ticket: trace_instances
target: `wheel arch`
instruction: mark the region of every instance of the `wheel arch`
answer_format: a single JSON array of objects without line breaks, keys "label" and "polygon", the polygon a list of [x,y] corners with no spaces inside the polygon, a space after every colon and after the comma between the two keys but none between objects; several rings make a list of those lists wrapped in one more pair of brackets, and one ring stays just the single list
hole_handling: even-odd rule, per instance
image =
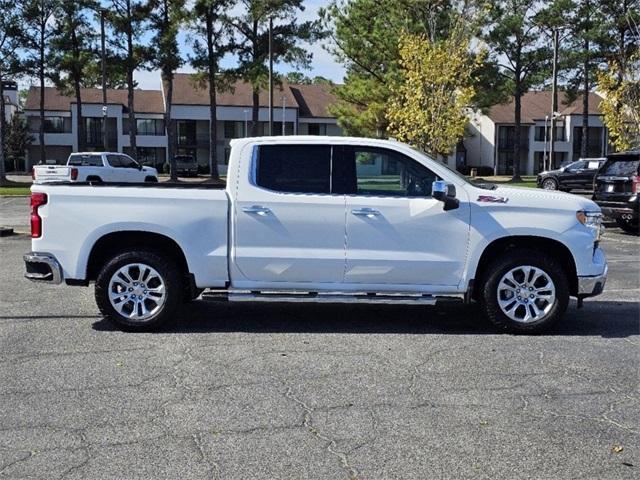
[{"label": "wheel arch", "polygon": [[110,258],[117,253],[137,248],[142,248],[157,251],[172,258],[186,275],[190,273],[186,257],[182,249],[176,241],[165,235],[158,233],[144,231],[127,230],[123,231],[111,232],[102,236],[93,244],[88,257],[86,268],[86,278],[88,281],[95,280],[100,270]]},{"label": "wheel arch", "polygon": [[502,237],[495,239],[486,246],[481,254],[475,271],[473,287],[473,298],[477,299],[487,268],[494,258],[511,250],[523,248],[541,252],[551,256],[557,260],[562,266],[567,275],[571,295],[576,295],[578,290],[577,270],[575,260],[569,248],[560,241],[546,237],[533,236],[527,235],[518,235],[512,236]]}]

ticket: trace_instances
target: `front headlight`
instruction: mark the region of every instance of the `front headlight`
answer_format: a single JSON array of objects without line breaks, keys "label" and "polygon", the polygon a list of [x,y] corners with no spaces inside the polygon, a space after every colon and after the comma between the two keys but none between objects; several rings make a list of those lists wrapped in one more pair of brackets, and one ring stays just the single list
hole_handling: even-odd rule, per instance
[{"label": "front headlight", "polygon": [[588,228],[593,230],[596,241],[600,240],[601,235],[604,228],[602,224],[602,217],[603,217],[601,212],[593,212],[585,211],[581,210],[576,212],[576,217],[579,222]]}]

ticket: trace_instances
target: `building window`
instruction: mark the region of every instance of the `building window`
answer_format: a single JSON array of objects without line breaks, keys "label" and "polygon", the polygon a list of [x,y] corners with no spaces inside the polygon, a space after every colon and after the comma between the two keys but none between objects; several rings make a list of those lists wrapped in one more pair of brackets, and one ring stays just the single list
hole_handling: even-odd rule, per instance
[{"label": "building window", "polygon": [[[273,124],[273,135],[282,135],[282,122],[274,121]],[[294,130],[292,122],[285,122],[285,135],[293,135]]]},{"label": "building window", "polygon": [[308,134],[311,135],[326,135],[326,124],[308,124]]},{"label": "building window", "polygon": [[[499,126],[498,131],[498,149],[504,150],[513,149],[515,140],[515,126]],[[520,148],[523,150],[528,150],[529,146],[529,127],[521,127],[520,134]]]},{"label": "building window", "polygon": [[53,116],[47,116],[44,120],[44,129],[45,133],[71,133],[71,120],[69,117]]},{"label": "building window", "polygon": [[547,127],[543,126],[536,126],[535,129],[535,133],[534,140],[537,141],[544,141],[549,139],[545,139],[546,133],[548,133],[547,131]]},{"label": "building window", "polygon": [[241,138],[246,136],[244,129],[245,123],[241,121],[224,121],[224,138],[227,139]]},{"label": "building window", "polygon": [[[587,153],[587,157],[600,157],[603,153],[602,137],[603,131],[602,127],[588,127]],[[582,138],[582,127],[574,127],[573,132],[573,149],[574,157],[581,154]]]},{"label": "building window", "polygon": [[137,150],[137,159],[140,164],[155,167],[155,168],[162,167],[162,165],[158,165],[158,157],[156,148],[138,147]]},{"label": "building window", "polygon": [[[535,128],[534,141],[545,141],[545,133],[546,135],[546,141],[551,141],[551,131],[550,126],[536,126]],[[565,137],[565,130],[563,125],[556,124],[556,141],[564,141]]]},{"label": "building window", "polygon": [[164,135],[164,121],[161,119],[136,119],[137,131],[137,135],[150,135],[154,136],[159,135]]},{"label": "building window", "polygon": [[99,117],[85,117],[86,139],[88,146],[103,146],[103,141],[102,134],[103,128],[102,130],[103,119]]}]

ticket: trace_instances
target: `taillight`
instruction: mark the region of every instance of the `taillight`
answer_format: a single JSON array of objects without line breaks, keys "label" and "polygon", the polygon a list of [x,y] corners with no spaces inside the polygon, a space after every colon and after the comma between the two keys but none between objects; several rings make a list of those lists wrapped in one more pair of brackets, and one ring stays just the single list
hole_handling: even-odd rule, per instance
[{"label": "taillight", "polygon": [[640,176],[638,175],[634,175],[631,180],[632,180],[632,193],[636,193],[634,194],[640,193]]},{"label": "taillight", "polygon": [[30,221],[31,225],[31,234],[32,238],[40,238],[42,235],[42,219],[38,213],[38,208],[41,206],[46,204],[48,200],[46,193],[36,192],[31,193],[31,199],[30,203],[31,207],[31,217]]},{"label": "taillight", "polygon": [[74,181],[77,180],[78,176],[78,169],[76,168],[71,168],[71,174],[70,179]]}]

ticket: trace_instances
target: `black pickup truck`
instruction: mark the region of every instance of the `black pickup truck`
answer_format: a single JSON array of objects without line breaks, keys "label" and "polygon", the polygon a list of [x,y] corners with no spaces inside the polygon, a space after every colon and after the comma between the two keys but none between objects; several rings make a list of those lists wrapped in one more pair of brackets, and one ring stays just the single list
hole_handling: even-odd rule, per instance
[{"label": "black pickup truck", "polygon": [[640,168],[640,151],[629,151],[609,155],[606,161],[596,175],[594,183],[594,193],[592,198],[601,208],[604,214],[614,219],[620,228],[630,233],[640,234],[639,220]]}]

